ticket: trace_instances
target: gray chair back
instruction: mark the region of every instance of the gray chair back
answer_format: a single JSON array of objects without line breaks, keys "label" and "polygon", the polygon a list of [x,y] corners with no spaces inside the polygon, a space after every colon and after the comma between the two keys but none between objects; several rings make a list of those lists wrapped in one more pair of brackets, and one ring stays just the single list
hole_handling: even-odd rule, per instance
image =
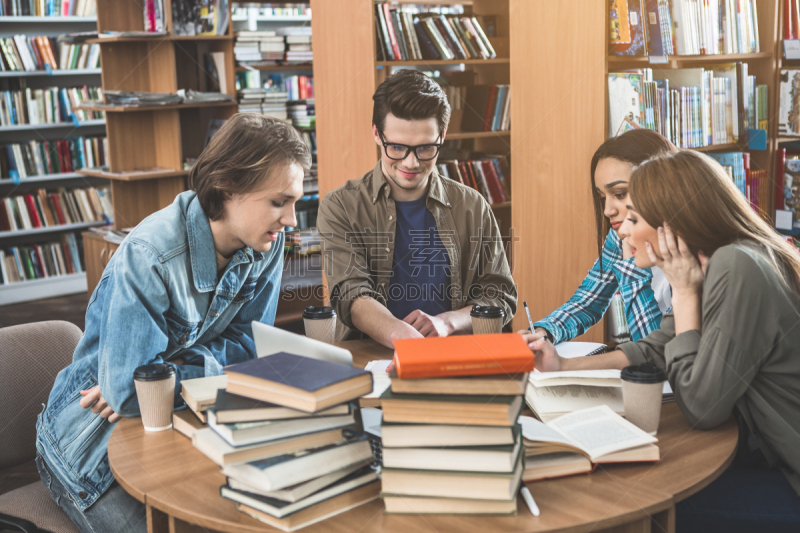
[{"label": "gray chair back", "polygon": [[0,403],[3,407],[0,411],[0,470],[30,461],[35,458],[36,419],[48,397],[57,373],[71,363],[74,350],[82,335],[81,329],[72,323],[61,321],[47,321],[0,328]]}]

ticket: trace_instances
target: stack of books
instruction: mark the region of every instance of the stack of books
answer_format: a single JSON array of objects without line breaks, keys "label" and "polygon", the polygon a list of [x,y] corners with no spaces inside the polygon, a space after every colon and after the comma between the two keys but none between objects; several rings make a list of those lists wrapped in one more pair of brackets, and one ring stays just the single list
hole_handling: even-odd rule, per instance
[{"label": "stack of books", "polygon": [[405,340],[395,342],[394,373],[391,377],[391,386],[381,396],[383,419],[381,427],[383,497],[387,513],[440,514],[512,514],[517,512],[517,495],[524,466],[521,433],[517,420],[523,405],[523,391],[534,360],[526,344],[518,334],[493,334]]},{"label": "stack of books", "polygon": [[305,63],[313,61],[312,38],[312,28],[309,26],[296,26],[290,27],[280,28],[276,30],[277,34],[285,37],[285,61],[290,64],[297,63]]},{"label": "stack of books", "polygon": [[20,282],[79,273],[84,272],[80,251],[82,246],[76,234],[68,233],[60,236],[60,241],[11,247],[0,250],[0,282],[5,285]]},{"label": "stack of books", "polygon": [[[734,143],[746,138],[749,128],[766,128],[766,87],[756,85],[756,77],[748,74],[748,63],[741,62],[716,65],[710,68],[646,69],[608,73],[609,104],[609,136],[617,135],[629,129],[629,122],[658,132],[681,148],[692,148],[720,144]],[[781,98],[781,128],[790,115],[788,107],[784,106],[785,99]]]},{"label": "stack of books", "polygon": [[252,62],[273,61],[283,60],[285,52],[285,41],[283,36],[279,36],[274,30],[260,30],[256,31],[241,31],[237,32],[234,48],[235,61],[245,64]]},{"label": "stack of books", "polygon": [[287,103],[286,109],[289,117],[293,125],[298,128],[311,129],[315,127],[315,108],[313,98],[309,99],[291,100],[292,93],[290,93],[290,99]]},{"label": "stack of books", "polygon": [[[372,378],[369,372],[338,364],[282,352],[225,368],[225,389],[217,389],[213,406],[206,406],[207,428],[197,429],[192,434],[193,445],[218,464],[228,479],[220,489],[222,497],[232,500],[242,512],[285,531],[292,531],[378,498],[381,490],[377,472],[371,468],[372,458],[369,442],[355,426],[357,405],[351,401],[372,390]],[[208,398],[208,386],[205,395],[194,393],[194,399]],[[198,401],[194,408],[201,409],[203,402]]]},{"label": "stack of books", "polygon": [[495,50],[477,18],[463,15],[446,16],[437,12],[418,12],[417,7],[405,8],[392,8],[386,3],[375,4],[375,20],[377,35],[378,61],[424,60],[489,59],[497,57]]},{"label": "stack of books", "polygon": [[269,88],[250,88],[238,90],[238,97],[239,105],[238,112],[252,112],[279,119],[284,120],[288,119],[288,114],[286,105],[288,101],[288,93],[281,91],[275,91]]},{"label": "stack of books", "polygon": [[103,137],[75,137],[54,141],[31,141],[0,146],[0,178],[13,180],[36,176],[73,172],[83,168],[101,166],[106,164],[107,138]]},{"label": "stack of books", "polygon": [[[480,192],[489,203],[494,205],[509,201],[510,197],[510,191],[506,175],[508,171],[507,158],[494,157],[480,160],[465,161],[449,160],[440,161],[437,165],[437,169],[440,175],[457,181]],[[504,165],[507,171],[502,170]]]}]

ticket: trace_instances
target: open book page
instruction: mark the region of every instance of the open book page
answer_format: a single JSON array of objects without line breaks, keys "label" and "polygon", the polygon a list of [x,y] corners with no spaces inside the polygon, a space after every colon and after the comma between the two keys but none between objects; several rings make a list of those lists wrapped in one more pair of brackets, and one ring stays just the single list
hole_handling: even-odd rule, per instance
[{"label": "open book page", "polygon": [[571,449],[576,449],[575,444],[562,434],[542,422],[531,417],[524,416],[520,416],[517,421],[520,425],[525,445],[528,445],[528,441],[532,443],[544,442],[561,444]]},{"label": "open book page", "polygon": [[611,410],[607,405],[600,406],[567,414],[550,421],[547,425],[563,434],[574,445],[585,451],[593,462],[604,455],[615,452],[656,442],[656,438],[649,435]]},{"label": "open book page", "polygon": [[365,370],[372,372],[373,384],[373,389],[371,393],[361,396],[364,398],[379,398],[384,391],[388,389],[391,384],[391,381],[389,375],[386,371],[387,367],[391,364],[392,360],[374,360],[367,363]]},{"label": "open book page", "polygon": [[537,415],[541,417],[553,413],[562,414],[600,405],[608,405],[614,412],[624,414],[624,408],[621,387],[603,387],[576,385],[570,385],[550,387],[534,387],[531,383],[527,384],[525,396],[526,402]]}]

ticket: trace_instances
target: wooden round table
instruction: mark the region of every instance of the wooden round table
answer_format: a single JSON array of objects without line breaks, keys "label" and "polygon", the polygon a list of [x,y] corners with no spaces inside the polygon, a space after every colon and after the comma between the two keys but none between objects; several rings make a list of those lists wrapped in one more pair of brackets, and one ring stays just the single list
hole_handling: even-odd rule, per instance
[{"label": "wooden round table", "polygon": [[[350,533],[406,533],[420,531],[472,533],[502,533],[559,531],[568,532],[601,531],[650,532],[652,524],[657,524],[653,531],[674,531],[674,505],[716,479],[732,461],[737,445],[737,427],[733,419],[711,431],[692,430],[675,402],[664,404],[658,436],[662,460],[653,464],[601,465],[591,474],[537,482],[527,484],[541,511],[540,517],[532,517],[522,499],[518,498],[518,514],[514,516],[385,515],[382,500],[376,500],[303,529],[307,533],[333,532]],[[175,431],[146,434],[139,418],[126,418],[117,423],[109,442],[109,459],[114,476],[123,488],[147,506],[148,532],[202,532],[198,527],[231,533],[279,531],[238,511],[234,503],[221,497],[218,489],[226,482],[217,465],[193,447],[190,440]],[[338,344],[351,350],[356,365],[363,367],[368,360],[391,358],[391,351],[370,341],[351,341]]]}]

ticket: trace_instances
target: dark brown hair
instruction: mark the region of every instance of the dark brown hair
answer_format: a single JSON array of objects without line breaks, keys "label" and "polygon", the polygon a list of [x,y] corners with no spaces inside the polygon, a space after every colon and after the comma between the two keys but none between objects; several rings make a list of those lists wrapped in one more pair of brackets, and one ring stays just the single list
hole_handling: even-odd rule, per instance
[{"label": "dark brown hair", "polygon": [[439,84],[421,72],[409,69],[403,69],[388,77],[380,84],[373,96],[374,105],[372,122],[382,134],[384,129],[386,116],[389,112],[396,117],[405,120],[418,120],[436,118],[440,135],[443,133],[449,122],[450,116],[450,107],[444,92]]},{"label": "dark brown hair", "polygon": [[693,254],[702,253],[709,257],[719,248],[743,239],[755,241],[764,247],[773,265],[796,295],[800,295],[800,254],[765,221],[754,210],[719,163],[706,155],[688,150],[683,150],[677,153],[661,154],[641,164],[632,174],[629,192],[636,212],[654,229],[667,222],[676,235],[682,238]]},{"label": "dark brown hair", "polygon": [[223,216],[225,199],[233,194],[245,194],[254,190],[276,169],[292,164],[299,164],[305,171],[311,166],[311,158],[309,149],[297,131],[290,125],[275,119],[252,113],[239,113],[227,120],[199,156],[189,175],[189,187],[197,193],[197,197],[207,217],[211,220],[217,220]]},{"label": "dark brown hair", "polygon": [[595,174],[597,166],[602,159],[612,158],[635,166],[662,152],[676,152],[677,148],[663,136],[651,130],[645,129],[634,129],[607,140],[597,149],[591,160],[591,183],[597,233],[597,243],[600,265],[602,270],[602,251],[605,239],[610,230],[610,224],[604,214],[604,200],[598,193],[595,180]]}]

